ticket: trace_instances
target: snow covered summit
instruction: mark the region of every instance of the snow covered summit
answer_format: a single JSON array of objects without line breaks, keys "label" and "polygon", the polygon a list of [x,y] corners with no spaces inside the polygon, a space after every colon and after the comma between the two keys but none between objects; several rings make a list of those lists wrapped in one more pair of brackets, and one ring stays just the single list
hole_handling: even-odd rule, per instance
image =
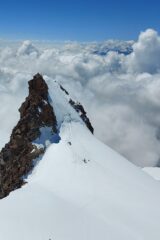
[{"label": "snow covered summit", "polygon": [[[19,110],[20,114],[20,119],[17,124],[14,128],[11,135],[10,140],[5,146],[0,153],[0,198],[7,196],[11,191],[16,189],[22,186],[25,182],[25,176],[31,171],[34,166],[34,161],[41,156],[44,152],[49,143],[54,143],[59,141],[57,122],[53,107],[51,103],[52,100],[48,92],[48,87],[45,81],[42,76],[38,73],[28,82],[29,86],[29,94],[25,101],[21,106]],[[69,98],[68,102],[83,121],[93,134],[93,128],[90,122],[82,105],[73,101],[73,100]],[[57,85],[60,91],[62,90],[68,97],[69,93],[60,85]],[[71,114],[67,115],[71,117]]]},{"label": "snow covered summit", "polygon": [[5,240],[129,240],[160,240],[160,235],[159,228],[160,210],[159,206],[160,200],[160,183],[153,179],[139,168],[130,163],[124,158],[95,138],[87,124],[89,119],[83,115],[81,111],[70,104],[70,97],[53,79],[45,78],[49,88],[49,104],[53,107],[56,119],[56,127],[59,140],[44,141],[49,137],[48,128],[43,129],[41,136],[36,141],[37,146],[45,145],[46,151],[41,159],[37,163],[25,180],[29,183],[14,191],[8,196],[0,201],[0,239]]}]

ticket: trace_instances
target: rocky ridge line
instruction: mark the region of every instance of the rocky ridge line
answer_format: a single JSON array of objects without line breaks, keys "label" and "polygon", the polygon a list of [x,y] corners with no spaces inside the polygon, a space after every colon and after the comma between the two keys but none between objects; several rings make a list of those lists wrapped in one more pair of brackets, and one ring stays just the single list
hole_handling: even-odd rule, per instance
[{"label": "rocky ridge line", "polygon": [[19,110],[20,114],[20,119],[18,123],[14,128],[11,135],[10,140],[0,152],[0,198],[7,196],[10,192],[16,189],[21,187],[25,183],[23,177],[31,171],[33,167],[33,160],[37,159],[40,155],[44,153],[45,149],[43,146],[39,147],[34,142],[41,137],[41,129],[46,128],[46,127],[50,129],[50,134],[53,135],[57,132],[57,123],[53,108],[49,103],[48,92],[48,87],[43,78],[40,74],[36,74],[33,79],[29,81],[29,94],[25,101],[21,106]]},{"label": "rocky ridge line", "polygon": [[[79,115],[80,117],[86,125],[89,130],[90,130],[92,134],[94,133],[94,129],[88,117],[87,118],[87,114],[85,110],[84,109],[84,108],[81,103],[77,102],[76,102],[70,98],[69,99],[69,103],[75,110]],[[68,96],[69,96],[69,94],[67,90],[63,87],[61,86],[63,85],[60,85],[60,89]]]},{"label": "rocky ridge line", "polygon": [[[19,110],[20,114],[20,119],[17,124],[14,128],[11,135],[10,140],[2,149],[0,153],[0,199],[5,197],[12,191],[21,187],[25,182],[25,176],[28,175],[34,166],[34,161],[40,157],[44,153],[46,146],[45,141],[51,140],[51,142],[55,142],[54,137],[57,139],[58,134],[56,117],[52,106],[49,101],[48,87],[44,79],[40,74],[36,74],[33,79],[28,82],[29,86],[29,94],[25,101],[21,106]],[[78,102],[73,101],[69,96],[69,93],[60,85],[61,90],[69,97],[68,100],[69,103],[79,115],[86,125],[91,132],[93,133],[94,130],[86,113],[82,105]],[[43,131],[47,131],[47,136],[43,137]],[[42,141],[43,138],[43,144],[40,144]]]}]

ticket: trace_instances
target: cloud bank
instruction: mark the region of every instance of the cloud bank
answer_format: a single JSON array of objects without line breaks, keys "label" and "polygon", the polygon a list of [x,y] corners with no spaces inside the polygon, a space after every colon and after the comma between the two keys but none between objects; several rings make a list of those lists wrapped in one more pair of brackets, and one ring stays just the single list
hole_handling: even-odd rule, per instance
[{"label": "cloud bank", "polygon": [[1,120],[0,135],[0,148],[8,141],[12,129],[19,117],[17,110],[27,94],[27,82],[35,73],[39,72],[54,79],[62,84],[71,93],[72,97],[82,102],[87,111],[95,129],[95,135],[104,142],[136,164],[140,166],[154,166],[160,163],[160,62],[160,37],[156,31],[149,29],[139,34],[137,42],[108,41],[101,43],[78,43],[74,42],[60,43],[43,43],[26,41],[22,43],[10,44],[11,43],[0,44],[0,116]]}]

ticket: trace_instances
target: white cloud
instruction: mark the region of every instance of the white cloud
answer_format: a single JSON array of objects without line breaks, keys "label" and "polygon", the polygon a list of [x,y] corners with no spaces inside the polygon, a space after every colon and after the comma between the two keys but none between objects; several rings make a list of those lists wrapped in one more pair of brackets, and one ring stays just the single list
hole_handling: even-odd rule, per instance
[{"label": "white cloud", "polygon": [[152,74],[156,73],[154,72],[159,72],[160,66],[160,37],[159,37],[157,32],[151,29],[149,29],[144,32],[140,33],[138,41],[133,45],[133,53],[129,56],[130,60],[129,64],[132,71],[141,72],[148,72]]},{"label": "white cloud", "polygon": [[18,57],[20,55],[36,55],[36,57],[39,53],[38,49],[33,46],[31,42],[32,41],[27,40],[23,42],[23,43],[19,48],[17,52]]},{"label": "white cloud", "polygon": [[[26,41],[20,45],[9,45],[5,48],[1,46],[0,49],[0,116],[1,120],[0,137],[0,148],[7,142],[12,129],[19,117],[17,110],[27,94],[27,82],[35,73],[39,72],[55,79],[64,85],[70,91],[72,96],[83,103],[94,126],[96,136],[128,158],[131,161],[141,166],[151,166],[156,164],[160,158],[160,127],[160,42],[160,38],[157,32],[150,29],[141,33],[137,41],[133,45],[133,53],[126,55],[117,53],[117,46],[126,53],[127,49],[131,50],[131,42],[115,42],[115,49],[113,41],[101,43],[79,44],[81,43],[47,44],[33,43]],[[108,52],[109,47],[112,51]]]}]

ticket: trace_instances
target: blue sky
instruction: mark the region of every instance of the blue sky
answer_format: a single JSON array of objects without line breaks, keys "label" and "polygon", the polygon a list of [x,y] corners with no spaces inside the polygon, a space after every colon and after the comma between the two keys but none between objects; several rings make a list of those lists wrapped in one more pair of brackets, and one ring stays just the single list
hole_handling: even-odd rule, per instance
[{"label": "blue sky", "polygon": [[2,1],[0,0],[0,38],[19,39],[58,40],[64,41],[65,40],[90,41],[102,41],[106,39],[136,39],[139,33],[147,28],[153,28],[158,31],[160,27],[160,1],[156,0],[79,0],[36,0],[6,0]]}]

